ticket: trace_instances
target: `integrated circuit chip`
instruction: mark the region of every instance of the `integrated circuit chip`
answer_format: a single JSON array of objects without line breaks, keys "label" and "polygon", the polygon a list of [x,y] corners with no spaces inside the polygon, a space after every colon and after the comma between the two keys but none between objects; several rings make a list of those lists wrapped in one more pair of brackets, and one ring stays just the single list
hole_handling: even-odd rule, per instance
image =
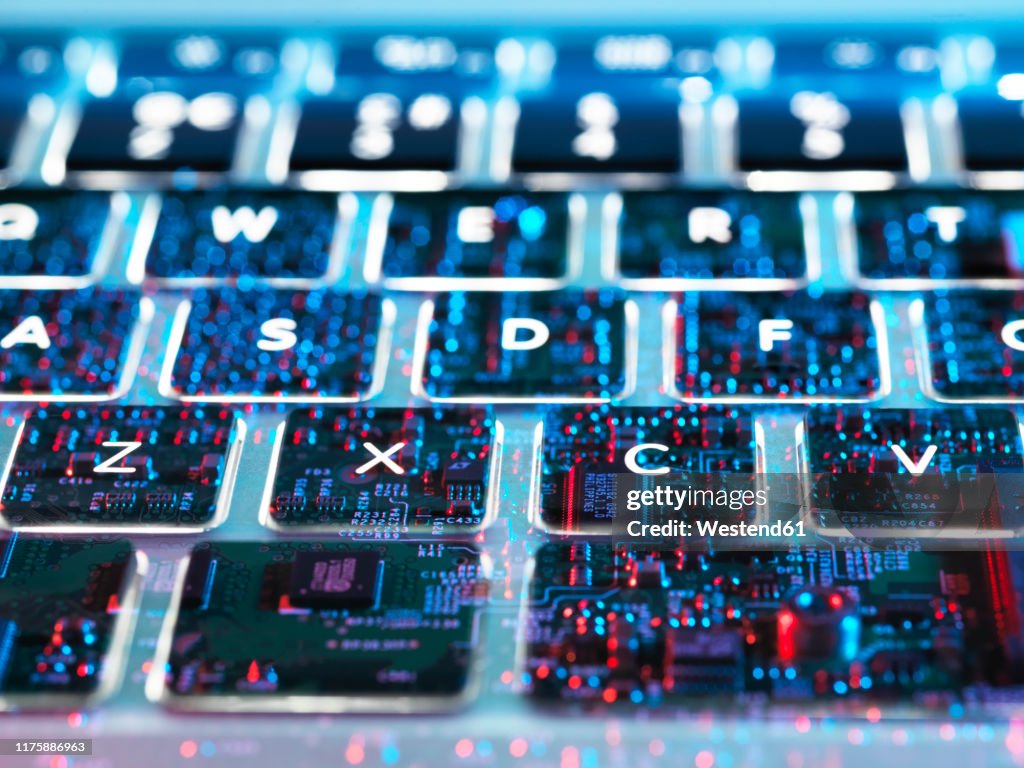
[{"label": "integrated circuit chip", "polygon": [[373,551],[333,552],[302,551],[297,553],[292,570],[288,593],[291,605],[318,609],[363,608],[371,606],[375,601],[382,558],[379,553]]}]

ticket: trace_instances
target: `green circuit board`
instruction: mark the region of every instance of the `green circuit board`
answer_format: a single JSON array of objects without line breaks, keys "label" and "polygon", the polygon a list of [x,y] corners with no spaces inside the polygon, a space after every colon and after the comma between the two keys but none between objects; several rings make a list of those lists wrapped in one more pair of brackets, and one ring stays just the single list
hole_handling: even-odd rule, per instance
[{"label": "green circuit board", "polygon": [[479,408],[357,408],[316,408],[292,411],[284,426],[269,513],[273,525],[291,531],[310,529],[342,531],[359,538],[392,539],[411,533],[444,536],[479,531],[488,512],[491,468],[497,448],[495,420],[489,411]]},{"label": "green circuit board", "polygon": [[947,706],[954,701],[997,701],[1024,683],[1020,611],[1016,596],[1024,569],[1020,552],[923,552],[896,546],[886,549],[807,547],[774,552],[716,552],[579,542],[547,544],[539,551],[530,592],[532,602],[526,625],[528,686],[536,700],[622,706],[780,703],[807,705],[823,699],[836,709],[882,701]]},{"label": "green circuit board", "polygon": [[91,698],[101,692],[110,674],[116,622],[125,606],[134,572],[133,549],[128,541],[58,540],[14,534],[0,541],[0,692],[4,701],[14,707]]},{"label": "green circuit board", "polygon": [[471,547],[434,542],[377,544],[272,542],[201,543],[192,551],[179,595],[177,616],[171,640],[164,691],[167,702],[184,708],[216,708],[217,702],[268,709],[297,697],[338,698],[379,697],[385,710],[398,694],[422,703],[425,708],[460,700],[470,686],[479,634],[479,610],[486,602],[487,588],[477,552]]}]

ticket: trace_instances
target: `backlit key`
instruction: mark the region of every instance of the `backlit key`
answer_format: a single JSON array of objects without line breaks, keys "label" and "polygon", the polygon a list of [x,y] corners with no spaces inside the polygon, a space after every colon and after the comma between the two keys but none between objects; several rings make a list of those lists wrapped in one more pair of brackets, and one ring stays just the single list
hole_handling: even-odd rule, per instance
[{"label": "backlit key", "polygon": [[607,400],[630,391],[635,358],[633,335],[637,309],[617,291],[605,290],[522,293],[453,293],[440,295],[432,304],[427,302],[421,323],[414,380],[426,396],[436,400],[493,401],[570,401]]},{"label": "backlit key", "polygon": [[321,290],[298,292],[260,288],[244,289],[197,289],[176,313],[173,333],[161,378],[161,390],[167,395],[189,401],[226,402],[301,402],[321,400],[347,403],[368,396],[375,381],[375,367],[384,359],[376,355],[391,326],[392,305],[372,295]]},{"label": "backlit key", "polygon": [[865,294],[840,292],[819,294],[729,293],[686,293],[668,318],[675,348],[673,379],[676,394],[686,400],[868,400],[882,395],[888,386],[884,360],[884,331],[879,310]]}]

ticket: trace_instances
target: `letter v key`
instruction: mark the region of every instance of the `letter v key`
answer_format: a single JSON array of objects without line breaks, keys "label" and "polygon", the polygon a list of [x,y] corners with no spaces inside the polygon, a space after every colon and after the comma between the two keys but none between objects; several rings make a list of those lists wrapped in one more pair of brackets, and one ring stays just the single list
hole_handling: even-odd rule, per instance
[{"label": "letter v key", "polygon": [[897,443],[890,446],[900,462],[907,470],[912,475],[917,476],[924,473],[937,451],[937,445],[929,445],[920,458],[916,463],[912,461],[906,452]]}]

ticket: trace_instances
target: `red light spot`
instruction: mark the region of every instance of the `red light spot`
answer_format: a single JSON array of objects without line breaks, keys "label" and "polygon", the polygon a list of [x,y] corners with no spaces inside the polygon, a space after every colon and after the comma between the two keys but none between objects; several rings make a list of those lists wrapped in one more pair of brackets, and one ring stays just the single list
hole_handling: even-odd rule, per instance
[{"label": "red light spot", "polygon": [[455,752],[458,757],[463,758],[468,758],[474,752],[474,745],[471,740],[464,738],[458,741],[455,745]]},{"label": "red light spot", "polygon": [[795,617],[791,611],[785,610],[778,613],[777,636],[779,657],[785,661],[790,661],[794,658],[795,652],[793,630],[795,623]]}]

